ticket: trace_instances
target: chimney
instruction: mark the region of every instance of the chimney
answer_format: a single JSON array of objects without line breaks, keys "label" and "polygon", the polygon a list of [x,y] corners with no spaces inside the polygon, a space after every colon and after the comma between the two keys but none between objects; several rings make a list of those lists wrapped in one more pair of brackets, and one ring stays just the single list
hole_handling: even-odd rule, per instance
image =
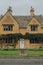
[{"label": "chimney", "polygon": [[30,14],[32,16],[34,16],[34,9],[31,5]]}]

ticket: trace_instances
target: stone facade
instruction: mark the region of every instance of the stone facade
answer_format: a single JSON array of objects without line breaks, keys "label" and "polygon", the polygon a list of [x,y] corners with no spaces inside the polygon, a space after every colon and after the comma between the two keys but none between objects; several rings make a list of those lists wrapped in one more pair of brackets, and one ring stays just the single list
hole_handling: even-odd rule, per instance
[{"label": "stone facade", "polygon": [[[29,33],[29,34],[39,34],[40,35],[40,34],[43,34],[43,16],[42,15],[35,15],[34,10],[31,6],[30,15],[29,16],[13,16],[11,12],[13,12],[11,11],[11,8],[7,10],[7,12],[3,16],[0,16],[0,47],[2,47],[2,48],[14,48],[14,47],[18,49],[22,49],[23,48],[23,49],[28,49],[28,48],[38,48],[43,46],[43,41],[40,42],[32,40],[32,42],[30,42],[30,39],[23,39],[21,38],[22,41],[20,41],[20,39],[15,43],[13,38],[13,42],[12,41],[9,42],[8,39],[6,37],[4,38],[4,35],[12,34],[13,35],[13,34],[18,34],[21,33],[22,35],[25,35],[26,33]],[[20,45],[22,45],[21,48],[20,48]],[[13,30],[9,30],[13,28]],[[36,38],[37,39],[37,37]],[[43,37],[43,36],[42,36]],[[10,39],[11,40],[11,39]],[[43,40],[43,39],[42,40]]]}]

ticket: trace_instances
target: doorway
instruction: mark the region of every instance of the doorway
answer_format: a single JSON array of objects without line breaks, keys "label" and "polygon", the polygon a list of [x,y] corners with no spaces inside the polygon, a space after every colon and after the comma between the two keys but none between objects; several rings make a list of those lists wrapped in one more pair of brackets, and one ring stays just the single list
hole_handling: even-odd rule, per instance
[{"label": "doorway", "polygon": [[20,49],[24,49],[24,39],[20,39]]}]

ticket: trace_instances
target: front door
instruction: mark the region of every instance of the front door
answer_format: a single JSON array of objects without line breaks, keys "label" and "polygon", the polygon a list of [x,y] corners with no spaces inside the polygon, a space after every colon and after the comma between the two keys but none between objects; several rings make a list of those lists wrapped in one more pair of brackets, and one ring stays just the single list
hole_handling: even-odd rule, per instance
[{"label": "front door", "polygon": [[20,39],[20,49],[24,49],[24,39]]}]

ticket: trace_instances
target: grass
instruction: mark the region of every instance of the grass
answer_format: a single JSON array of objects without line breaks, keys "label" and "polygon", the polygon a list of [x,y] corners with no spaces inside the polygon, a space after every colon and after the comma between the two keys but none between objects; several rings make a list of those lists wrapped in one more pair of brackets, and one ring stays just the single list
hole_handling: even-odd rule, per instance
[{"label": "grass", "polygon": [[28,57],[43,57],[43,50],[39,51],[41,50],[27,50],[26,52]]},{"label": "grass", "polygon": [[6,50],[2,51],[0,49],[0,55],[18,55],[19,53],[19,51],[18,50],[14,51],[4,51]]},{"label": "grass", "polygon": [[20,54],[20,50],[16,49],[0,49],[0,58],[24,58],[35,57],[35,58],[38,57],[42,57],[43,59],[43,48],[38,48],[40,49],[27,49],[25,50],[26,56],[21,56]]}]

